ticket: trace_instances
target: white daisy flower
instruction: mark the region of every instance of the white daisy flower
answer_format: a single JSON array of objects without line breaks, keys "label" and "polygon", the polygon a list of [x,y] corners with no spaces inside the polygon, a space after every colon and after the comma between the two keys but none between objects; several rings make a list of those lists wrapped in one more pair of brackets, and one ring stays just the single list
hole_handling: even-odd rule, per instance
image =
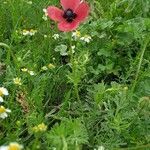
[{"label": "white daisy flower", "polygon": [[21,80],[21,78],[17,78],[19,77],[13,79],[14,84],[18,85],[22,85]]},{"label": "white daisy flower", "polygon": [[32,76],[36,75],[35,74],[34,71],[28,71],[28,73]]},{"label": "white daisy flower", "polygon": [[23,149],[23,146],[15,142],[13,142],[9,144],[8,149],[9,150],[19,150]]},{"label": "white daisy flower", "polygon": [[11,110],[10,109],[6,109],[4,106],[0,106],[0,118],[4,119],[8,117],[8,114],[6,114],[11,112]]},{"label": "white daisy flower", "polygon": [[0,150],[19,150],[23,149],[23,146],[15,142],[10,143],[8,146],[2,146],[1,145]]},{"label": "white daisy flower", "polygon": [[0,96],[6,95],[5,96],[9,95],[8,90],[6,88],[2,87],[0,87]]},{"label": "white daisy flower", "polygon": [[8,150],[8,146],[0,146],[0,150]]}]

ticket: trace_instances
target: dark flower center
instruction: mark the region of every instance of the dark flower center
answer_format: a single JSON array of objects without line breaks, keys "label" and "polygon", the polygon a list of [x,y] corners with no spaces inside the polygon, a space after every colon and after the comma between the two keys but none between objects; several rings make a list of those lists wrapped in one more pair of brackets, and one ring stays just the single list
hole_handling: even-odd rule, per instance
[{"label": "dark flower center", "polygon": [[73,11],[74,10],[68,9],[64,11],[63,18],[65,18],[67,22],[71,22],[77,17],[77,13],[76,15]]}]

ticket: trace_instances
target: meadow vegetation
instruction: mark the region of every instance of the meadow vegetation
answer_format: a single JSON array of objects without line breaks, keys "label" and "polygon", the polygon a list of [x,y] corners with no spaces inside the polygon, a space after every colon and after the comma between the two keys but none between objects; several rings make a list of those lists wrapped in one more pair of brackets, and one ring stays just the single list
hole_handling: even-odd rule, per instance
[{"label": "meadow vegetation", "polygon": [[[150,150],[150,0],[88,0],[90,7],[90,14],[86,21],[79,26],[74,32],[62,32],[58,30],[56,23],[48,18],[46,8],[51,5],[60,6],[59,0],[1,0],[0,5],[0,147],[1,150],[7,146],[7,150],[17,150],[21,149],[30,150],[112,150]],[[17,144],[16,149],[13,149],[13,144]]]}]

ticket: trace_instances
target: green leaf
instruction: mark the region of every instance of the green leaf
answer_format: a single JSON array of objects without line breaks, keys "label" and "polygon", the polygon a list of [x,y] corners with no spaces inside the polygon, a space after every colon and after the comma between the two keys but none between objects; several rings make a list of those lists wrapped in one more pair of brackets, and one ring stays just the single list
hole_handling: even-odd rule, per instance
[{"label": "green leaf", "polygon": [[57,52],[60,52],[60,55],[64,56],[68,55],[67,50],[67,46],[62,44],[58,46],[55,48],[56,53]]}]

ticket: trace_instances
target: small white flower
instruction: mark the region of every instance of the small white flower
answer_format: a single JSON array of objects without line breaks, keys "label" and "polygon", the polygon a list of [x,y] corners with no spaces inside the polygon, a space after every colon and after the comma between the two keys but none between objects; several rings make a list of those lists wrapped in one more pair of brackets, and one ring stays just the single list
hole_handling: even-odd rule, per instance
[{"label": "small white flower", "polygon": [[44,15],[43,14],[42,19],[45,21],[49,20],[48,19],[48,17]]},{"label": "small white flower", "polygon": [[6,109],[4,106],[0,106],[0,118],[4,119],[8,117],[8,114],[6,114],[11,112],[11,110],[10,109]]},{"label": "small white flower", "polygon": [[43,9],[44,14],[42,18],[43,20],[47,21],[48,20],[48,16],[47,18],[48,14],[47,9]]},{"label": "small white flower", "polygon": [[30,36],[36,35],[34,34],[37,33],[37,30],[31,29],[29,33]]},{"label": "small white flower", "polygon": [[48,15],[47,9],[44,8],[43,11],[45,14],[45,16],[49,16]]},{"label": "small white flower", "polygon": [[25,36],[29,36],[27,35],[31,36],[35,35],[36,32],[37,34],[37,30],[31,29],[32,30],[28,30],[24,29],[22,32],[22,34]]},{"label": "small white flower", "polygon": [[6,88],[2,87],[0,87],[0,96],[6,95],[5,96],[9,95],[8,90]]},{"label": "small white flower", "polygon": [[48,11],[44,8],[43,11],[45,13]]},{"label": "small white flower", "polygon": [[75,51],[75,45],[73,45],[72,47],[71,45],[72,53],[76,52]]},{"label": "small white flower", "polygon": [[13,79],[14,84],[18,85],[22,85],[21,80],[21,78],[17,78],[19,77]]},{"label": "small white flower", "polygon": [[27,72],[29,70],[26,68],[22,68],[21,71],[23,72]]},{"label": "small white flower", "polygon": [[24,29],[22,32],[23,35],[25,36],[29,35],[30,32],[29,31]]},{"label": "small white flower", "polygon": [[98,149],[99,150],[103,150],[106,149],[102,146],[99,146]]},{"label": "small white flower", "polygon": [[92,40],[91,36],[87,35],[85,35],[85,36],[80,38],[80,40],[84,41],[84,42],[88,43]]},{"label": "small white flower", "polygon": [[47,66],[44,66],[40,69],[44,71],[48,70]]},{"label": "small white flower", "polygon": [[57,39],[59,39],[59,34],[54,34],[52,37],[56,40]]},{"label": "small white flower", "polygon": [[34,3],[31,1],[27,1],[27,4],[32,5]]},{"label": "small white flower", "polygon": [[73,51],[75,49],[75,45],[71,46],[71,47]]},{"label": "small white flower", "polygon": [[28,71],[28,73],[32,76],[36,75],[35,74],[34,71]]},{"label": "small white flower", "polygon": [[47,38],[49,36],[45,35],[44,34],[44,38]]},{"label": "small white flower", "polygon": [[5,4],[7,4],[7,1],[2,2]]}]

